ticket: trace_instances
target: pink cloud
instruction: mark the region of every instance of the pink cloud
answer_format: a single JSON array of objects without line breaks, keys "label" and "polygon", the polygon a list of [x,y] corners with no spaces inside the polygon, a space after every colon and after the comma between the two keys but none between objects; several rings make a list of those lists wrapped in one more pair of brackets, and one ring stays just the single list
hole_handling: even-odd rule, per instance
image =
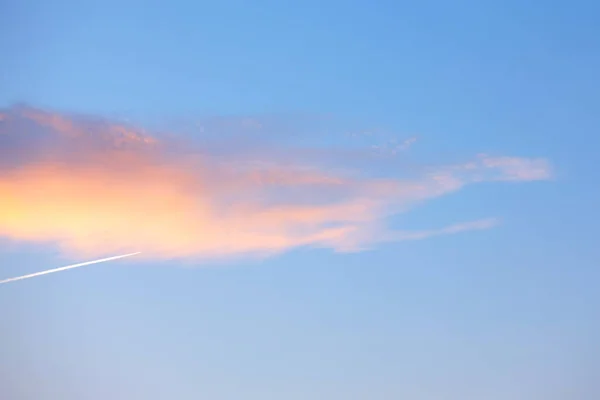
[{"label": "pink cloud", "polygon": [[356,251],[382,241],[423,239],[431,236],[491,228],[497,220],[481,220],[422,232],[394,232],[386,228],[386,218],[393,214],[406,211],[422,202],[457,191],[466,185],[486,180],[542,180],[550,178],[549,165],[543,160],[481,156],[461,166],[432,167],[420,176],[408,179],[366,177],[347,168],[327,168],[295,161],[286,163],[276,156],[277,148],[262,153],[259,160],[249,160],[241,151],[222,159],[191,148],[183,150],[180,144],[153,137],[142,129],[85,117],[75,117],[32,109],[12,109],[0,113],[0,175],[0,236],[19,241],[55,244],[67,254],[92,257],[110,253],[142,251],[145,257],[166,258],[196,257],[205,258],[251,255],[266,256],[300,246],[326,247],[338,251]]},{"label": "pink cloud", "polygon": [[544,159],[526,159],[514,157],[493,157],[483,154],[478,157],[485,168],[496,169],[500,172],[499,180],[516,181],[527,181],[546,180],[551,178],[551,170],[549,162]]}]

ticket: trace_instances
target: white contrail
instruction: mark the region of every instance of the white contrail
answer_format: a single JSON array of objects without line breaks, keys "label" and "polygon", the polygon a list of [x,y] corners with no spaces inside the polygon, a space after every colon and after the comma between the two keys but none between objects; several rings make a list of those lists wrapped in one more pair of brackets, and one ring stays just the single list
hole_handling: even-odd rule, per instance
[{"label": "white contrail", "polygon": [[77,264],[61,267],[44,271],[34,273],[17,277],[5,279],[0,281],[0,284],[26,279],[48,274],[62,271],[92,264],[104,262],[118,259],[135,255],[142,253],[140,252],[133,253],[105,258],[97,260],[85,262]]}]

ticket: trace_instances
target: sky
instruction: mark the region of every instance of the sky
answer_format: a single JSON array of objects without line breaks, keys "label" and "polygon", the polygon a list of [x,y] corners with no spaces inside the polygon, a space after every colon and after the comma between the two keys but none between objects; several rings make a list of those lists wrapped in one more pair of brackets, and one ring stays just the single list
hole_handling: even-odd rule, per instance
[{"label": "sky", "polygon": [[411,4],[388,1],[217,2],[43,1],[0,2],[0,280],[132,252],[142,254],[0,285],[0,398],[14,400],[61,399],[252,399],[585,400],[600,396],[600,312],[598,235],[600,192],[597,158],[600,99],[600,5],[592,1],[427,1]]}]

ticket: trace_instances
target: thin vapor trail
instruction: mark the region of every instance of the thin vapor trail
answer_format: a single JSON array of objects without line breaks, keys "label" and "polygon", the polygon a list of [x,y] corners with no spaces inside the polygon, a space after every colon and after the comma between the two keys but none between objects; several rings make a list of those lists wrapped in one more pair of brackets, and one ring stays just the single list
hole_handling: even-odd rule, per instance
[{"label": "thin vapor trail", "polygon": [[142,253],[140,252],[133,253],[105,258],[71,265],[48,270],[34,273],[17,277],[10,278],[0,281],[0,284],[26,279],[48,274],[53,273],[84,266],[118,259],[135,255]]}]

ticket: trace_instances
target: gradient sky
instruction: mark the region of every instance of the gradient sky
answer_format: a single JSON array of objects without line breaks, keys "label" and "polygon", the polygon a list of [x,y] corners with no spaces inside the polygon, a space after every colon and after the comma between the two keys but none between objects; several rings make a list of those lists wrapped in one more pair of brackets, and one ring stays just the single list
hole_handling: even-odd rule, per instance
[{"label": "gradient sky", "polygon": [[[0,2],[0,279],[141,249],[144,257],[114,261],[0,286],[0,399],[209,399],[248,399],[585,400],[600,397],[600,251],[598,243],[600,180],[597,151],[600,141],[600,6],[594,1],[428,1],[408,6],[393,1],[212,2],[44,1]],[[125,132],[124,153],[114,139]]]}]

